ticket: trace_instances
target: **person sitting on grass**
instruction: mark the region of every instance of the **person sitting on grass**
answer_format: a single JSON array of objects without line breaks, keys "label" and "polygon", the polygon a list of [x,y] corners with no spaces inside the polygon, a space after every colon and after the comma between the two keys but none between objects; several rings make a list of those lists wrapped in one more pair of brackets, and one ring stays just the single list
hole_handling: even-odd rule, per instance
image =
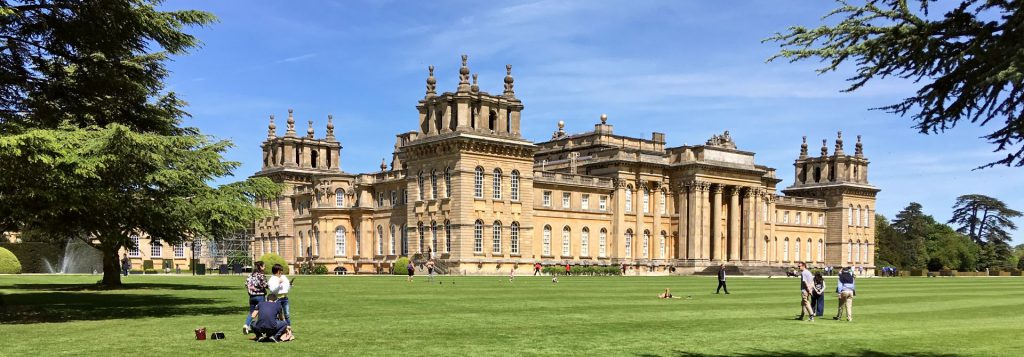
[{"label": "person sitting on grass", "polygon": [[661,299],[680,299],[680,297],[673,296],[671,293],[669,288],[666,288],[664,292],[657,296]]},{"label": "person sitting on grass", "polygon": [[278,303],[276,294],[269,294],[264,301],[259,302],[256,307],[251,316],[255,321],[253,329],[257,337],[257,341],[265,341],[268,339],[273,342],[279,342],[282,336],[287,330],[288,325],[284,320],[285,316],[283,307]]}]

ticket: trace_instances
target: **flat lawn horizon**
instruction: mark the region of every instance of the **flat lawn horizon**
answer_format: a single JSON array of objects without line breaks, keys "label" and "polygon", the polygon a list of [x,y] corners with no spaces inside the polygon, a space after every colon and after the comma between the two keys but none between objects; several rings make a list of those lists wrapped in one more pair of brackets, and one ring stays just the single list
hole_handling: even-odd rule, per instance
[{"label": "flat lawn horizon", "polygon": [[[852,323],[832,320],[837,303],[833,293],[826,297],[825,317],[813,322],[792,320],[799,312],[798,280],[791,278],[729,278],[730,295],[714,295],[715,277],[563,277],[556,286],[548,277],[517,277],[513,283],[501,276],[439,277],[431,284],[422,275],[410,284],[401,276],[298,276],[290,297],[296,341],[284,343],[257,343],[247,340],[240,331],[247,309],[244,276],[128,276],[123,290],[93,290],[86,288],[100,277],[87,275],[0,275],[0,335],[5,336],[0,353],[3,357],[63,354],[108,355],[254,355],[474,355],[701,356],[738,355],[753,356],[870,355],[887,356],[1018,355],[1024,347],[1024,278],[860,278]],[[226,332],[226,341],[195,341],[193,330],[200,327]],[[684,299],[661,300],[655,296],[666,288]],[[827,279],[829,289],[834,288],[835,279]]]}]

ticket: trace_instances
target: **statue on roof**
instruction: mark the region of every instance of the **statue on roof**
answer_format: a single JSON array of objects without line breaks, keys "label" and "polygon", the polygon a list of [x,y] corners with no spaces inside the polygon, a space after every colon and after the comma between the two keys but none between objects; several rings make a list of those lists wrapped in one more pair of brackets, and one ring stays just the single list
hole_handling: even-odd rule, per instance
[{"label": "statue on roof", "polygon": [[706,141],[706,145],[711,146],[720,147],[730,149],[736,149],[737,147],[734,142],[730,135],[728,129],[721,135],[714,135]]}]

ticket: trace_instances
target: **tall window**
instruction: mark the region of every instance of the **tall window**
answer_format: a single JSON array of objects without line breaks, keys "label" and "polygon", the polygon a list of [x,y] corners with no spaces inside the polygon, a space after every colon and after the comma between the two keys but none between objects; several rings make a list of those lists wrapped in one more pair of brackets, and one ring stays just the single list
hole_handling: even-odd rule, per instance
[{"label": "tall window", "polygon": [[475,169],[474,184],[474,198],[483,198],[483,177],[484,175],[482,166]]},{"label": "tall window", "polygon": [[449,198],[451,197],[452,186],[451,183],[451,170],[450,168],[446,168],[444,172],[445,188],[445,196]]},{"label": "tall window", "polygon": [[582,194],[581,197],[581,209],[586,210],[590,209],[589,208],[589,194]]},{"label": "tall window", "polygon": [[667,214],[667,195],[665,191],[660,191],[659,194],[659,212],[662,216],[663,215]]},{"label": "tall window", "polygon": [[543,252],[542,252],[544,256],[551,256],[551,228],[549,225],[545,225],[543,229]]},{"label": "tall window", "polygon": [[153,258],[157,258],[162,257],[162,244],[160,240],[155,238],[151,238],[151,257]]},{"label": "tall window", "polygon": [[644,187],[643,191],[642,202],[643,207],[642,208],[642,212],[645,213],[649,213],[650,209],[650,193],[648,188]]},{"label": "tall window", "polygon": [[812,261],[813,259],[813,248],[812,241],[809,237],[806,241],[806,251],[807,261]]},{"label": "tall window", "polygon": [[808,212],[806,216],[806,220],[805,224],[808,225],[812,225],[813,221],[813,214]]},{"label": "tall window", "polygon": [[482,221],[476,220],[474,227],[474,253],[482,253],[483,251],[482,247],[483,233],[483,225]]},{"label": "tall window", "polygon": [[562,233],[562,256],[565,257],[571,256],[571,234],[569,226],[564,226]]},{"label": "tall window", "polygon": [[336,247],[335,245],[336,250],[335,255],[338,256],[346,256],[346,232],[344,227],[337,227],[335,233]]},{"label": "tall window", "polygon": [[519,255],[519,222],[512,222],[510,229],[510,249],[512,255]]},{"label": "tall window", "polygon": [[396,253],[396,227],[393,223],[390,227],[390,234],[389,247],[390,255],[395,255]]},{"label": "tall window", "polygon": [[650,233],[647,229],[643,233],[643,239],[642,246],[643,250],[642,255],[643,258],[648,258]]},{"label": "tall window", "polygon": [[[315,231],[311,232],[311,237],[313,237],[313,243],[314,241],[313,250],[315,256],[319,256],[319,249],[320,245],[319,234],[319,230],[313,230]],[[316,229],[316,227],[313,228]]]},{"label": "tall window", "polygon": [[360,226],[356,226],[353,228],[353,232],[355,240],[355,256],[357,256],[361,255],[361,231]]},{"label": "tall window", "polygon": [[377,207],[384,207],[384,193],[382,192],[378,192],[377,201]]},{"label": "tall window", "polygon": [[408,194],[407,189],[403,189],[401,190],[402,194],[402,200],[403,204],[407,204],[409,200],[408,198]]},{"label": "tall window", "polygon": [[795,216],[795,223],[797,224],[801,224],[802,222],[802,214],[801,212],[797,212]]},{"label": "tall window", "polygon": [[510,180],[511,200],[515,201],[519,201],[519,186],[520,174],[516,169],[511,172]]},{"label": "tall window", "polygon": [[431,199],[435,199],[439,198],[438,191],[438,186],[436,169],[432,170],[431,171],[430,181],[431,185]]},{"label": "tall window", "polygon": [[544,191],[543,194],[543,198],[542,203],[544,207],[550,207],[551,205],[551,191]]},{"label": "tall window", "polygon": [[783,249],[783,253],[784,261],[790,261],[789,256],[789,239],[787,236],[784,240]]},{"label": "tall window", "polygon": [[[297,254],[295,255],[299,256],[303,256],[304,254],[306,244],[304,236],[302,231],[298,231],[298,241],[295,243],[299,245],[296,248]],[[211,248],[215,247],[215,245],[211,245]]]},{"label": "tall window", "polygon": [[499,168],[495,168],[492,173],[492,198],[496,200],[502,199],[502,172]]},{"label": "tall window", "polygon": [[818,214],[818,224],[819,226],[823,226],[824,224],[824,214]]},{"label": "tall window", "polygon": [[854,260],[855,262],[859,262],[860,254],[860,241],[858,240],[854,246]]},{"label": "tall window", "polygon": [[385,238],[382,225],[378,225],[377,228],[377,238],[376,236],[377,244],[377,255],[383,255],[384,253],[384,242]]},{"label": "tall window", "polygon": [[425,240],[425,230],[424,225],[422,222],[418,222],[417,228],[418,234],[418,244],[419,252],[421,253],[425,253],[426,251]]},{"label": "tall window", "polygon": [[853,225],[854,214],[853,209],[854,211],[853,205],[851,204],[848,209],[848,225]]},{"label": "tall window", "polygon": [[848,247],[847,252],[848,258],[848,262],[853,262],[853,241],[851,240],[849,241],[848,242]]},{"label": "tall window", "polygon": [[605,195],[601,195],[599,198],[599,210],[602,211],[606,211],[607,209],[607,197],[609,197]]},{"label": "tall window", "polygon": [[495,221],[492,226],[492,254],[499,255],[501,254],[501,231],[502,229],[500,221]]},{"label": "tall window", "polygon": [[580,256],[586,257],[590,257],[589,250],[589,228],[584,227],[581,231],[580,240]]},{"label": "tall window", "polygon": [[570,208],[571,202],[571,193],[569,192],[563,192],[562,197],[562,207],[565,208]]},{"label": "tall window", "polygon": [[[179,258],[184,257],[184,250],[185,244],[186,243],[182,242],[181,243],[174,245],[174,253],[175,257]],[[268,248],[264,248],[265,251]],[[266,243],[266,241],[263,242]]]},{"label": "tall window", "polygon": [[632,210],[632,188],[631,186],[627,186],[625,190],[625,209],[624,207],[625,212],[631,212]]},{"label": "tall window", "polygon": [[785,211],[783,217],[783,223],[788,224],[789,222],[789,211]]},{"label": "tall window", "polygon": [[659,250],[660,254],[659,255],[659,259],[665,259],[667,251],[666,250],[667,235],[666,231],[662,231],[661,234],[659,242],[659,246],[660,246]]},{"label": "tall window", "polygon": [[431,235],[431,252],[436,253],[438,252],[438,227],[435,221],[431,221],[431,227],[430,225]]},{"label": "tall window", "polygon": [[423,173],[421,172],[423,171],[419,172],[417,177],[418,183],[418,200],[422,201],[423,200],[425,199],[425,179]]},{"label": "tall window", "polygon": [[627,229],[626,233],[625,234],[625,257],[630,257],[632,256],[631,251],[632,245],[633,233],[631,229]]},{"label": "tall window", "polygon": [[397,192],[393,190],[390,193],[390,203],[392,206],[396,206],[400,203],[397,200]]},{"label": "tall window", "polygon": [[599,251],[598,253],[599,257],[605,257],[606,255],[607,237],[607,233],[606,229],[602,228],[599,232]]},{"label": "tall window", "polygon": [[862,242],[861,253],[861,262],[867,263],[868,259],[868,245],[867,241]]},{"label": "tall window", "polygon": [[446,219],[444,222],[445,236],[445,252],[450,252],[451,250],[451,230],[450,221]]},{"label": "tall window", "polygon": [[128,251],[129,256],[134,257],[139,257],[140,255],[140,248],[139,250],[140,243],[139,236],[134,234],[133,233],[130,237],[131,243],[131,247]]},{"label": "tall window", "polygon": [[823,262],[823,250],[824,252],[823,240],[819,239],[818,241],[817,248],[817,261],[822,262]]},{"label": "tall window", "polygon": [[409,252],[408,225],[403,224],[401,228],[401,254],[404,256],[408,256]]},{"label": "tall window", "polygon": [[336,206],[337,207],[344,207],[345,203],[345,192],[344,190],[339,188],[335,190]]},{"label": "tall window", "polygon": [[798,261],[801,260],[801,253],[800,255],[801,249],[801,244],[800,238],[796,238],[794,242],[794,260]]}]

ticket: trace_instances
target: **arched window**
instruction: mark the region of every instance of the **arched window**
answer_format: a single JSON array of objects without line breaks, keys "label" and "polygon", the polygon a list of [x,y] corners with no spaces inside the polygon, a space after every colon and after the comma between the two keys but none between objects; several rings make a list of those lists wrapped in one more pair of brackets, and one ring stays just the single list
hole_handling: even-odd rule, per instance
[{"label": "arched window", "polygon": [[631,256],[633,233],[631,229],[627,229],[627,230],[624,237],[625,243],[625,257],[631,257]]},{"label": "arched window", "polygon": [[425,230],[423,222],[418,222],[417,226],[418,236],[418,243],[419,253],[424,253],[426,252],[425,245]]},{"label": "arched window", "polygon": [[632,210],[632,194],[633,190],[631,185],[627,185],[627,186],[625,190],[625,209],[624,207],[625,212],[631,212]]},{"label": "arched window", "polygon": [[345,205],[345,192],[343,189],[339,188],[335,190],[336,207],[344,207]]},{"label": "arched window", "polygon": [[510,177],[510,184],[511,200],[515,201],[519,201],[519,183],[520,177],[518,170],[512,170]]},{"label": "arched window", "polygon": [[477,220],[474,225],[474,253],[483,253],[482,247],[483,233],[483,221]]},{"label": "arched window", "polygon": [[650,209],[650,193],[648,188],[644,186],[643,190],[642,203],[642,212],[645,213],[649,213]]},{"label": "arched window", "polygon": [[445,219],[444,223],[445,237],[445,250],[443,250],[447,253],[451,251],[451,229],[450,220]]},{"label": "arched window", "polygon": [[854,255],[853,253],[854,258],[853,262],[859,262],[860,256],[860,250],[861,244],[859,240],[854,244]]},{"label": "arched window", "polygon": [[823,240],[819,238],[817,248],[817,261],[819,262],[823,262],[823,255],[824,249]]},{"label": "arched window", "polygon": [[492,173],[493,179],[492,186],[492,198],[499,201],[502,197],[502,172],[499,168],[495,168]]},{"label": "arched window", "polygon": [[659,194],[659,214],[663,215],[667,214],[667,195],[665,191],[660,189]]},{"label": "arched window", "polygon": [[783,257],[784,261],[790,261],[789,252],[789,239],[787,236],[785,239],[784,237],[783,250]]},{"label": "arched window", "polygon": [[422,201],[423,200],[425,199],[425,180],[424,175],[422,171],[421,171],[417,174],[418,186],[418,200]]},{"label": "arched window", "polygon": [[807,261],[812,261],[813,259],[813,250],[812,239],[808,238],[807,237],[806,244],[806,251]]},{"label": "arched window", "polygon": [[474,198],[483,198],[483,179],[484,173],[482,167],[476,167],[474,175]]},{"label": "arched window", "polygon": [[384,253],[384,242],[385,238],[382,225],[378,225],[377,228],[377,235],[376,239],[377,243],[377,255],[383,255]]},{"label": "arched window", "polygon": [[767,262],[768,261],[768,257],[769,239],[767,236],[764,237],[762,255],[762,259]]},{"label": "arched window", "polygon": [[408,202],[408,194],[407,189],[402,189],[401,192],[402,198],[402,202],[403,204],[407,204]]},{"label": "arched window", "polygon": [[510,230],[510,249],[512,255],[516,255],[520,254],[519,249],[519,230],[520,226],[519,223],[514,221],[511,225]]},{"label": "arched window", "polygon": [[869,212],[871,212],[869,206],[865,206],[865,212],[864,212],[867,217],[865,217],[865,222],[864,226],[866,227],[870,227],[871,223],[874,219],[873,215]]},{"label": "arched window", "polygon": [[862,225],[861,216],[862,209],[861,206],[858,205],[855,212],[855,216],[854,221],[857,223],[854,225],[860,226]]},{"label": "arched window", "polygon": [[562,233],[562,257],[571,257],[571,232],[569,226],[564,226]]},{"label": "arched window", "polygon": [[590,257],[589,250],[589,227],[583,227],[581,231],[580,240],[580,256],[585,257]]},{"label": "arched window", "polygon": [[648,230],[644,230],[643,234],[642,249],[642,257],[644,258],[648,258],[649,254],[649,249],[650,231]]},{"label": "arched window", "polygon": [[446,168],[444,172],[445,188],[445,196],[449,198],[451,197],[452,186],[451,183],[451,170],[450,168]]},{"label": "arched window", "polygon": [[[298,239],[295,243],[299,245],[296,248],[296,256],[300,257],[306,255],[304,254],[306,243],[303,232],[299,230],[298,235]],[[211,249],[216,246],[212,245]]]},{"label": "arched window", "polygon": [[409,248],[408,225],[403,224],[401,228],[401,253],[404,257],[409,255]]},{"label": "arched window", "polygon": [[853,261],[853,242],[854,241],[850,240],[848,242],[847,252],[848,258],[848,262],[852,263]]},{"label": "arched window", "polygon": [[660,250],[659,259],[665,259],[667,254],[667,232],[665,231],[661,231],[660,242],[659,240]]},{"label": "arched window", "polygon": [[801,256],[801,242],[799,237],[795,239],[794,244],[794,260],[796,261],[800,261],[802,257]]},{"label": "arched window", "polygon": [[863,241],[865,242],[862,242],[861,253],[861,262],[866,263],[868,262],[868,245],[867,241]]},{"label": "arched window", "polygon": [[436,169],[432,169],[431,172],[430,178],[431,188],[431,199],[435,199],[439,198],[438,191],[438,185]]},{"label": "arched window", "polygon": [[389,245],[390,255],[396,255],[396,227],[393,223],[390,227],[390,236]]},{"label": "arched window", "polygon": [[852,226],[854,221],[854,209],[852,204],[851,204],[848,209],[848,225]]},{"label": "arched window", "polygon": [[431,240],[430,249],[431,253],[438,253],[438,227],[435,221],[431,221],[430,227],[431,233]]},{"label": "arched window", "polygon": [[337,227],[335,233],[335,256],[347,256],[346,245],[346,231],[344,227]]},{"label": "arched window", "polygon": [[607,233],[606,229],[602,228],[599,232],[599,257],[604,258],[602,257],[606,257],[607,237]]},{"label": "arched window", "polygon": [[497,255],[501,255],[501,235],[502,227],[500,221],[495,221],[492,225],[492,254]]},{"label": "arched window", "polygon": [[542,252],[544,256],[551,256],[551,228],[549,225],[545,225],[543,229],[543,250]]}]

